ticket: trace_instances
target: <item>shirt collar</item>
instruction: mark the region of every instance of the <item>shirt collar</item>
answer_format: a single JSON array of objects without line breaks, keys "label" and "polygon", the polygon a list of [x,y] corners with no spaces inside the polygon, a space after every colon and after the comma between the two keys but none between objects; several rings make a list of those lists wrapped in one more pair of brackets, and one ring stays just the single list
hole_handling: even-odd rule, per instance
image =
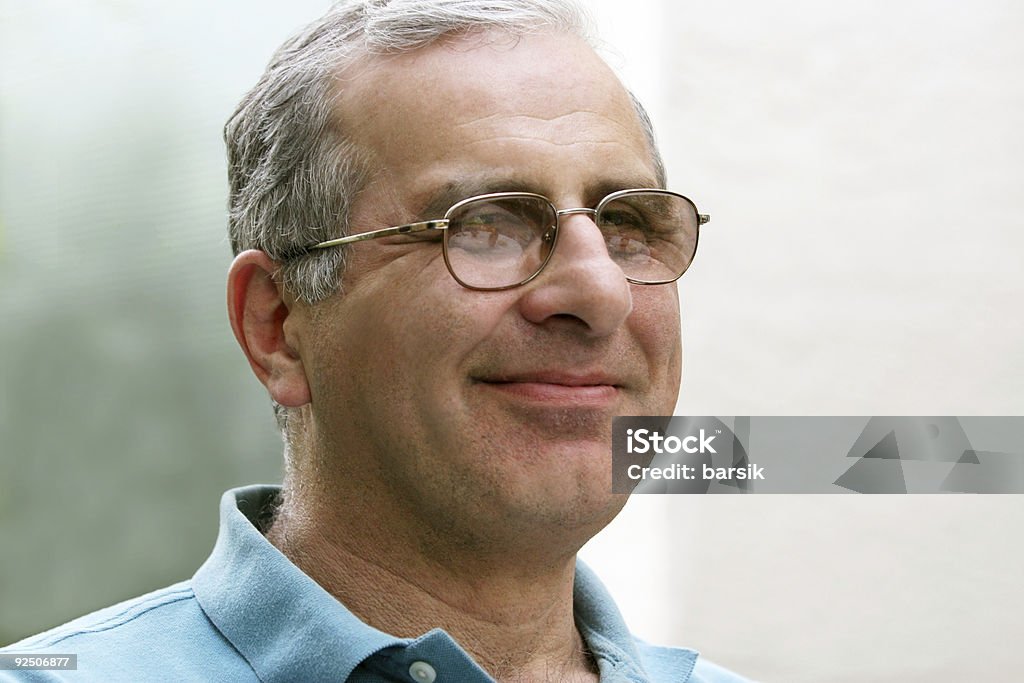
[{"label": "shirt collar", "polygon": [[[613,599],[593,571],[581,561],[577,559],[574,588],[574,614],[577,627],[599,666],[602,681],[648,681],[648,674],[642,664],[636,641],[627,626]],[[697,663],[698,653],[692,650],[676,649],[673,665],[675,674],[681,682],[687,681]]]},{"label": "shirt collar", "polygon": [[[405,646],[414,641],[388,635],[364,623],[290,561],[260,533],[257,520],[266,513],[281,489],[276,486],[250,486],[227,491],[220,501],[220,528],[214,551],[193,577],[192,584],[197,600],[208,617],[254,669],[260,679],[267,682],[303,680],[345,680],[364,659],[388,647]],[[577,626],[600,667],[602,680],[647,681],[635,641],[610,595],[593,572],[582,561],[577,561],[574,589],[574,612]],[[696,662],[697,653],[683,650],[678,672],[685,681]]]},{"label": "shirt collar", "polygon": [[305,680],[344,680],[363,659],[384,648],[408,642],[374,629],[360,620],[289,560],[260,533],[254,522],[280,492],[277,486],[252,486],[226,491],[220,502],[220,531],[212,554],[193,577],[192,586],[198,602],[212,622],[250,664],[260,679],[267,682]]}]

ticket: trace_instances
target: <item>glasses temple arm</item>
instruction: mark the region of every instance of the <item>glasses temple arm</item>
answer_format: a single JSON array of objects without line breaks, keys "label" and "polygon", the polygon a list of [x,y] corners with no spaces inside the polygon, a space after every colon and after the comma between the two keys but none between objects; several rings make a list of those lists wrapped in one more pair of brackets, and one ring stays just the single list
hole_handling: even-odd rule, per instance
[{"label": "glasses temple arm", "polygon": [[428,230],[445,230],[449,224],[448,219],[439,219],[419,222],[351,235],[322,242],[308,247],[309,250],[320,249],[388,236],[416,233]]}]

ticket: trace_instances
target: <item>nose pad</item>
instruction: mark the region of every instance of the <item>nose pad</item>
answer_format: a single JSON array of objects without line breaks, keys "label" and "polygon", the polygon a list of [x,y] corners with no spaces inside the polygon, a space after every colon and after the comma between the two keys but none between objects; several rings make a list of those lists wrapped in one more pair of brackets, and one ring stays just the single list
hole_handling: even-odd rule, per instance
[{"label": "nose pad", "polygon": [[551,257],[551,253],[554,248],[558,233],[558,229],[556,225],[550,225],[541,233],[540,240],[540,254],[541,260],[545,262]]}]

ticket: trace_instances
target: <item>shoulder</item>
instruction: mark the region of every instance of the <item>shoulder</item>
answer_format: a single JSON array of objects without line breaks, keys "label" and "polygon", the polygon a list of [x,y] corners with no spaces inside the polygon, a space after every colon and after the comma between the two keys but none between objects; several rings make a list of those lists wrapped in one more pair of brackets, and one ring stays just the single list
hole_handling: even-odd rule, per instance
[{"label": "shoulder", "polygon": [[663,681],[686,681],[686,683],[751,683],[750,679],[738,675],[702,657],[697,657],[693,650],[653,645],[637,639],[636,643],[638,651],[652,683],[659,683]]},{"label": "shoulder", "polygon": [[211,676],[219,680],[257,680],[248,664],[210,622],[196,600],[190,582],[182,582],[92,613],[1,649],[0,653],[77,655],[77,669],[68,671],[0,672],[0,680],[77,681],[210,680]]}]

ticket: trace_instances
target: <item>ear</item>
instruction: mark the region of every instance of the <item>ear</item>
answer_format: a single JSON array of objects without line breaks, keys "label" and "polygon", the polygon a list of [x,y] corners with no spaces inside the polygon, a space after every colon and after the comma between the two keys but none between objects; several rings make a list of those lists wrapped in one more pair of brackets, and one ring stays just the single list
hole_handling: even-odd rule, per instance
[{"label": "ear", "polygon": [[[272,398],[281,405],[288,407],[298,407],[310,403],[310,390],[299,351],[286,338],[285,327],[290,318],[299,316],[295,302],[284,295],[282,287],[272,278],[278,266],[265,252],[247,249],[234,259],[229,270],[227,286],[227,301],[230,323],[235,336],[259,381],[265,385]],[[294,336],[299,328],[293,319],[289,324],[289,336]]]}]

